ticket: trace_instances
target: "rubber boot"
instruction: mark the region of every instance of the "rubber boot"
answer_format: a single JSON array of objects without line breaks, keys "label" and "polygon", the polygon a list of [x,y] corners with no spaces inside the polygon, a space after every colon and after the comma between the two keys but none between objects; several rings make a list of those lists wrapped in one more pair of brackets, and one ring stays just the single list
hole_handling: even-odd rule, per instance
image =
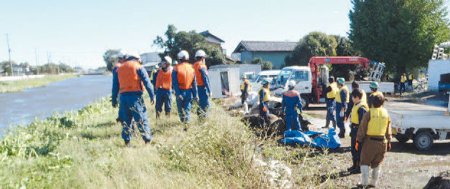
[{"label": "rubber boot", "polygon": [[247,114],[249,110],[248,111],[248,106],[247,102],[244,102],[243,107],[244,105],[244,113]]},{"label": "rubber boot", "polygon": [[335,130],[337,126],[336,121],[332,121],[332,123]]},{"label": "rubber boot", "polygon": [[349,169],[348,167],[347,171],[352,172],[356,167],[357,166],[356,162],[357,164],[356,160],[353,159],[353,164]]},{"label": "rubber boot", "polygon": [[171,112],[166,112],[165,115],[169,118],[170,118]]},{"label": "rubber boot", "polygon": [[145,142],[145,144],[150,144],[151,142],[151,140],[144,140]]},{"label": "rubber boot", "polygon": [[130,140],[124,140],[126,148],[127,147],[131,147]]},{"label": "rubber boot", "polygon": [[370,173],[369,174],[370,169],[369,171],[369,166],[367,165],[362,165],[361,168],[361,183],[357,186],[367,187],[369,179],[369,175]]},{"label": "rubber boot", "polygon": [[330,120],[328,119],[326,119],[326,123],[324,127],[322,128],[328,128],[330,123]]},{"label": "rubber boot", "polygon": [[360,165],[358,164],[361,162],[357,161],[356,160],[355,166],[355,170],[354,168],[351,172],[353,173],[351,174],[357,174],[361,173]]},{"label": "rubber boot", "polygon": [[159,119],[160,117],[160,112],[156,112],[156,119]]},{"label": "rubber boot", "polygon": [[372,177],[369,183],[369,187],[376,187],[377,181],[378,180],[380,171],[381,171],[381,167],[376,167],[378,168],[374,168],[372,171]]}]

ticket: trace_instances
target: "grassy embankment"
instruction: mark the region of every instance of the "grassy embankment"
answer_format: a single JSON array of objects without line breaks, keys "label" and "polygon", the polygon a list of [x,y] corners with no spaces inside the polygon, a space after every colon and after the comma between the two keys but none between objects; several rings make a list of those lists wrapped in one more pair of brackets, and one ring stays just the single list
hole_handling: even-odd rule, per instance
[{"label": "grassy embankment", "polygon": [[38,87],[43,87],[53,82],[59,81],[75,77],[79,76],[78,75],[72,74],[67,74],[62,75],[46,75],[45,77],[41,78],[27,79],[23,80],[11,81],[0,81],[0,93],[18,92],[22,92],[24,89]]},{"label": "grassy embankment", "polygon": [[[162,119],[155,124],[154,109],[147,104],[149,116],[154,139],[151,145],[145,145],[142,139],[135,137],[132,141],[133,147],[126,149],[120,136],[121,126],[114,121],[117,114],[117,109],[111,109],[109,101],[104,100],[77,111],[54,116],[42,121],[37,121],[26,127],[17,127],[5,135],[0,145],[0,186],[17,188],[24,186],[32,188],[261,188],[287,186],[279,185],[285,179],[289,180],[296,188],[314,187],[331,188],[352,186],[352,183],[342,183],[338,185],[329,179],[329,173],[336,169],[331,162],[340,160],[327,157],[327,152],[321,153],[309,148],[296,148],[280,146],[273,140],[257,138],[247,125],[239,121],[239,118],[230,117],[217,103],[213,103],[211,117],[204,124],[199,124],[194,116],[187,132],[182,131],[184,127],[179,122],[176,112],[168,119]],[[257,165],[255,157],[265,161],[278,160],[292,169],[292,175],[287,178],[282,174],[272,177],[276,182],[270,182],[268,173],[275,170]]]}]

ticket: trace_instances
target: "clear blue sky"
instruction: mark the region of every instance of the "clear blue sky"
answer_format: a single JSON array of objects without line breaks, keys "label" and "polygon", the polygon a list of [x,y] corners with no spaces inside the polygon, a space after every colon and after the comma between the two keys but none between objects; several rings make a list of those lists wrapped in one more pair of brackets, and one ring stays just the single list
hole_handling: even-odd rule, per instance
[{"label": "clear blue sky", "polygon": [[349,22],[348,13],[352,6],[349,0],[292,0],[288,1],[276,0],[238,0],[216,1],[184,0],[180,1],[164,0],[155,1],[151,0],[131,0],[127,1],[111,0],[42,0],[38,1],[10,0],[0,0],[0,61],[8,59],[5,33],[9,33],[12,52],[12,59],[18,62],[28,62],[35,66],[35,48],[37,49],[39,65],[45,64],[47,60],[47,52],[51,53],[51,61],[56,62],[68,62],[73,66],[81,66],[85,68],[93,68],[105,65],[102,58],[103,53],[109,48],[123,49],[140,53],[158,51],[162,51],[152,46],[152,41],[159,35],[163,35],[169,24],[173,24],[180,30],[195,30],[199,32],[207,30],[226,41],[223,46],[229,55],[241,40],[297,41],[303,36],[312,31],[320,31],[330,34],[346,35],[349,30]]}]

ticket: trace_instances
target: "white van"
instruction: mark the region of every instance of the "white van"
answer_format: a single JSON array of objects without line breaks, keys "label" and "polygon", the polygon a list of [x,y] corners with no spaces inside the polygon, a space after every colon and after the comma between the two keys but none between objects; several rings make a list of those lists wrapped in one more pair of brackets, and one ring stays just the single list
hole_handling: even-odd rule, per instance
[{"label": "white van", "polygon": [[274,82],[276,81],[279,74],[281,70],[268,70],[264,71],[261,71],[251,83],[252,87],[252,91],[258,91],[261,87],[261,83],[264,79],[268,79],[271,84],[275,84]]}]

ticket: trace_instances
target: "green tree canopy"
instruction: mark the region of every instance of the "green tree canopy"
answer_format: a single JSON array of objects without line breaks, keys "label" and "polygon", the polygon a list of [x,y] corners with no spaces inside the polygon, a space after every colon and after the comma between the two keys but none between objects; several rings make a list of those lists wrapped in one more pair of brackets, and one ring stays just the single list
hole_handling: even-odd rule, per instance
[{"label": "green tree canopy", "polygon": [[431,56],[434,44],[449,40],[449,22],[446,18],[448,13],[446,9],[444,0],[436,0],[430,1],[426,0],[373,0],[369,1],[363,0],[352,0],[353,8],[349,14],[351,23],[349,37],[354,43],[355,47],[361,51],[363,56],[375,61],[385,62],[388,71],[394,71],[401,73],[418,67],[425,66]]},{"label": "green tree canopy", "polygon": [[121,50],[115,49],[109,49],[104,53],[103,58],[104,62],[105,61],[106,66],[109,71],[112,71],[113,67],[118,60],[116,56],[115,55]]},{"label": "green tree canopy", "polygon": [[158,36],[153,42],[153,44],[159,47],[164,49],[162,56],[169,55],[175,60],[177,58],[177,54],[182,50],[185,50],[189,52],[191,62],[195,62],[195,55],[196,51],[201,49],[205,51],[207,55],[206,63],[209,65],[216,65],[224,63],[224,57],[219,47],[214,45],[208,44],[205,37],[195,31],[181,31],[177,32],[177,28],[173,25],[169,25],[167,30],[163,36]]},{"label": "green tree canopy", "polygon": [[298,65],[307,65],[311,57],[316,56],[336,56],[336,51],[337,43],[335,38],[324,33],[320,32],[311,32],[300,40],[298,44],[291,55],[290,55],[285,58],[285,62],[287,66]]},{"label": "green tree canopy", "polygon": [[[1,63],[0,61],[0,66],[4,71],[4,72],[9,74],[10,72],[11,74],[10,62],[8,61],[2,61]],[[11,62],[13,66],[17,66],[18,64],[15,62],[13,61]]]},{"label": "green tree canopy", "polygon": [[251,63],[252,64],[259,64],[261,65],[261,69],[264,70],[271,70],[273,68],[273,64],[269,61],[263,61],[263,59],[261,58],[256,58],[252,60]]}]

